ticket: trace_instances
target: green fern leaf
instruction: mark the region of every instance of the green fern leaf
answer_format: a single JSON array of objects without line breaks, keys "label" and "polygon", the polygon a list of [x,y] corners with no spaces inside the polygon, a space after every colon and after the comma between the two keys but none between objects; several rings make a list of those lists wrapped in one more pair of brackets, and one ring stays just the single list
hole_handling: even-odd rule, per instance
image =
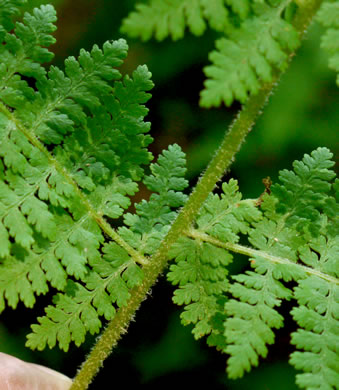
[{"label": "green fern leaf", "polygon": [[48,51],[47,47],[54,43],[56,39],[50,34],[56,30],[54,23],[56,20],[56,14],[54,8],[49,4],[38,9],[34,9],[33,16],[26,12],[22,22],[17,22],[15,26],[15,34],[6,33],[3,38],[4,42],[0,49],[0,53],[2,60],[0,67],[0,98],[7,104],[13,107],[23,104],[24,98],[32,99],[34,95],[33,91],[21,78],[18,74],[38,79],[43,77],[46,71],[40,64],[50,61],[54,55]]},{"label": "green fern leaf", "polygon": [[[0,312],[7,306],[15,308],[20,301],[32,308],[38,295],[45,294],[53,287],[57,292],[28,337],[27,346],[39,350],[57,345],[66,352],[71,342],[81,346],[88,332],[93,335],[99,332],[104,322],[113,319],[117,311],[127,305],[135,288],[145,286],[144,274],[178,214],[178,209],[186,203],[185,155],[177,144],[170,146],[151,165],[152,156],[147,148],[153,139],[147,134],[151,125],[143,120],[148,111],[144,104],[148,101],[153,84],[147,67],[139,66],[131,75],[122,77],[117,69],[126,57],[128,47],[124,40],[106,42],[101,49],[97,46],[65,61],[65,72],[53,66],[46,70],[45,65],[54,55],[47,49],[54,41],[56,15],[53,6],[43,6],[25,14],[21,22],[12,22],[24,0],[0,1]],[[240,377],[268,353],[268,346],[274,342],[274,330],[283,326],[283,318],[278,309],[283,300],[296,300],[292,315],[299,329],[292,334],[292,343],[298,350],[291,355],[290,363],[303,372],[297,375],[297,384],[307,389],[333,389],[338,382],[338,319],[339,299],[338,280],[339,228],[338,219],[339,181],[334,179],[332,154],[327,148],[319,148],[293,165],[293,171],[280,171],[279,181],[257,199],[242,199],[236,180],[222,184],[220,193],[211,194],[201,208],[194,222],[171,248],[168,255],[175,260],[168,272],[168,280],[175,286],[173,301],[184,308],[181,317],[183,325],[191,325],[195,339],[207,336],[207,343],[230,355],[227,371],[232,378]],[[289,55],[299,44],[299,38],[291,23],[297,6],[294,1],[234,0],[173,0],[167,1],[151,0],[148,5],[140,5],[125,22],[123,30],[134,36],[180,39],[187,26],[196,35],[202,34],[207,25],[227,36],[220,39],[211,57],[213,64],[205,70],[209,78],[201,102],[205,106],[232,103],[236,98],[244,103],[249,95],[257,92],[262,82],[272,81],[274,72],[285,68]],[[337,46],[330,43],[337,31],[337,1],[324,4],[317,17],[328,29],[322,45],[330,51],[333,68],[337,70]],[[231,251],[249,256],[251,269],[228,280],[228,267],[233,257]],[[148,199],[134,205],[135,212],[126,212],[141,180],[151,193]],[[145,176],[144,171],[148,164],[150,173]]]},{"label": "green fern leaf", "polygon": [[[231,316],[226,320],[225,327],[225,334],[228,345],[224,351],[232,356],[228,359],[227,370],[230,378],[235,378],[242,377],[245,371],[249,371],[252,366],[257,366],[259,362],[259,356],[266,357],[268,352],[266,344],[274,344],[274,335],[272,328],[278,329],[283,326],[283,318],[274,307],[280,306],[282,299],[290,299],[292,295],[290,291],[283,286],[273,275],[275,267],[272,264],[270,268],[266,266],[266,272],[260,274],[248,271],[245,275],[234,276],[233,278],[239,282],[232,285],[229,291],[238,301],[231,299],[225,305],[225,309],[228,316]],[[260,264],[262,273],[263,264]]]},{"label": "green fern leaf", "polygon": [[282,2],[275,7],[262,3],[255,7],[256,15],[251,18],[247,18],[241,25],[239,29],[232,30],[227,37],[220,38],[216,43],[216,50],[210,53],[209,57],[212,64],[204,68],[205,73],[208,78],[205,84],[205,88],[201,93],[200,104],[205,107],[219,106],[222,102],[229,106],[235,100],[239,100],[242,104],[246,101],[249,95],[257,93],[262,83],[272,81],[273,69],[283,70],[287,67],[288,53],[296,49],[300,44],[297,32],[292,25],[281,17],[286,3]]},{"label": "green fern leaf", "polygon": [[[102,49],[96,46],[89,52],[82,50],[78,58],[70,57],[65,62],[65,73],[55,66],[46,72],[40,63],[50,60],[51,56],[45,48],[55,41],[50,34],[54,30],[55,12],[52,6],[43,6],[25,14],[22,23],[17,23],[14,31],[3,34],[0,95],[0,271],[0,311],[7,305],[15,308],[20,300],[28,307],[33,307],[37,295],[46,294],[51,286],[60,291],[55,300],[55,306],[50,306],[29,340],[30,346],[39,348],[43,345],[59,343],[66,350],[70,341],[80,344],[86,331],[97,332],[101,325],[100,317],[112,318],[115,302],[118,307],[125,303],[131,289],[142,280],[142,271],[136,263],[145,261],[141,254],[136,251],[115,232],[105,218],[119,218],[131,203],[129,197],[135,194],[144,173],[143,165],[148,165],[153,155],[146,148],[153,139],[147,134],[151,125],[143,120],[148,111],[144,105],[150,97],[149,90],[153,87],[147,67],[141,66],[120,81],[120,72],[114,68],[121,65],[127,53],[126,41],[105,42]],[[93,288],[94,284],[107,279],[109,274],[97,272],[98,262],[113,240],[117,240],[116,252],[125,247],[128,259],[127,265],[119,267],[111,265],[112,283],[102,283],[102,289]],[[178,207],[185,198],[178,193],[172,192]],[[24,80],[25,75],[36,80],[30,88]],[[173,182],[167,190],[179,190],[173,174]],[[177,149],[175,158],[180,157],[178,167],[183,165],[183,159]],[[72,294],[78,296],[71,305]],[[68,321],[69,328],[64,326],[63,321]]]},{"label": "green fern leaf", "polygon": [[173,302],[179,305],[185,305],[184,311],[181,315],[183,325],[194,324],[193,334],[196,339],[200,338],[213,332],[213,318],[221,311],[220,298],[227,290],[228,286],[226,281],[227,275],[227,270],[226,266],[231,262],[232,256],[225,250],[211,245],[187,238],[183,238],[171,248],[170,257],[176,259],[177,264],[171,265],[170,270],[167,276],[169,281],[180,286],[174,293]]},{"label": "green fern leaf", "polygon": [[288,300],[292,298],[292,291],[281,283],[281,279],[288,281],[306,276],[304,272],[293,266],[297,258],[297,249],[304,241],[295,235],[295,231],[284,227],[284,218],[274,212],[275,204],[267,195],[263,202],[262,207],[271,218],[264,217],[261,221],[254,223],[255,229],[249,232],[249,241],[263,252],[281,258],[288,258],[290,263],[278,264],[270,262],[258,255],[250,261],[255,272],[251,271],[232,277],[237,282],[231,285],[229,291],[237,300],[231,298],[225,305],[225,311],[229,317],[225,323],[225,335],[228,344],[224,351],[232,356],[228,359],[227,372],[231,378],[237,378],[243,376],[244,372],[250,370],[252,366],[257,366],[259,362],[259,356],[266,357],[268,352],[267,344],[273,344],[275,338],[272,328],[278,329],[283,326],[283,318],[278,312],[276,308],[280,306],[282,300]]},{"label": "green fern leaf", "polygon": [[91,268],[84,279],[84,285],[74,281],[69,280],[64,293],[60,293],[53,298],[54,306],[50,305],[46,309],[46,316],[38,318],[39,324],[32,325],[33,332],[28,335],[27,346],[33,349],[44,349],[47,344],[51,349],[57,342],[62,350],[67,351],[72,340],[77,346],[83,343],[87,332],[93,334],[98,333],[102,326],[102,316],[107,320],[112,319],[116,312],[115,303],[119,308],[125,305],[130,295],[129,290],[140,283],[143,278],[142,270],[131,258],[126,251],[114,243],[110,243],[103,247],[104,257],[98,256],[90,261]]},{"label": "green fern leaf", "polygon": [[14,26],[13,21],[13,16],[19,14],[19,7],[26,3],[26,0],[2,0],[0,4],[0,38],[2,41],[4,33],[8,32],[13,29]]},{"label": "green fern leaf", "polygon": [[261,214],[252,201],[243,200],[236,180],[232,179],[227,183],[223,183],[222,188],[223,192],[220,196],[215,194],[210,196],[204,204],[201,212],[196,221],[198,231],[208,234],[223,241],[238,242],[240,233],[244,234],[249,231],[250,223],[261,219]]},{"label": "green fern leaf", "polygon": [[320,213],[324,210],[331,188],[331,182],[335,176],[335,172],[329,168],[333,167],[334,163],[331,159],[334,155],[326,148],[319,148],[309,155],[305,155],[302,161],[296,161],[293,163],[294,171],[282,170],[279,177],[282,184],[276,184],[271,187],[272,193],[279,201],[277,208],[278,213],[288,213],[287,221],[290,225],[295,224],[298,230],[309,228],[313,232],[317,232],[319,229]]},{"label": "green fern leaf", "polygon": [[[28,334],[28,340],[26,345],[32,348],[41,350],[45,348],[46,344],[51,348],[58,342],[61,349],[67,351],[71,341],[74,341],[77,346],[81,345],[85,339],[85,334],[88,330],[93,334],[99,331],[101,323],[99,319],[96,311],[90,303],[87,296],[87,292],[81,285],[77,284],[75,288],[72,296],[58,295],[53,299],[57,306],[48,306],[46,309],[47,316],[38,319],[40,323],[39,325],[32,325],[32,329],[35,333]],[[80,317],[78,307],[82,303],[82,312]],[[74,314],[71,317],[69,313]]]},{"label": "green fern leaf", "polygon": [[[296,367],[314,375],[314,387],[311,387],[310,374],[301,374],[297,380],[301,387],[318,388],[316,383],[324,383],[322,376],[326,372],[332,379],[328,379],[329,383],[333,383],[333,364],[328,362],[323,356],[328,356],[327,351],[314,357],[313,362],[319,357],[319,364],[313,365],[307,360],[309,356],[308,351],[319,352],[312,350],[312,340],[308,345],[305,331],[315,330],[320,344],[329,345],[327,332],[317,331],[321,323],[318,315],[311,312],[311,308],[323,315],[329,288],[337,291],[338,261],[338,240],[336,235],[318,235],[332,232],[328,225],[336,223],[324,213],[327,200],[334,201],[331,182],[336,174],[330,169],[334,164],[331,160],[332,155],[327,148],[319,148],[309,155],[305,155],[302,161],[293,162],[294,171],[283,170],[279,176],[282,184],[275,184],[271,187],[272,195],[264,195],[261,207],[265,215],[262,220],[253,224],[254,228],[249,234],[249,240],[252,245],[260,250],[251,260],[251,264],[255,271],[248,271],[243,275],[233,276],[237,283],[230,286],[229,291],[237,300],[231,299],[224,305],[228,317],[225,323],[225,334],[228,345],[224,350],[231,355],[228,361],[227,371],[232,378],[240,377],[253,366],[257,366],[259,357],[265,357],[268,351],[266,345],[274,343],[274,334],[271,328],[280,328],[283,324],[283,319],[276,309],[283,300],[295,298],[300,306],[292,310],[293,317],[304,330],[300,330],[292,335],[292,342],[305,351],[292,354],[291,361]],[[299,286],[294,292],[283,283],[295,280]],[[334,329],[336,321],[335,314],[329,314],[330,320],[329,329]],[[322,303],[320,295],[317,299],[317,285],[322,286],[324,297]],[[335,299],[329,305],[337,304],[336,292],[329,299]],[[313,237],[314,225],[317,225],[317,238]],[[334,336],[330,332],[330,337],[334,343]],[[310,289],[316,289],[311,294]]]},{"label": "green fern leaf", "polygon": [[334,1],[332,2],[324,2],[321,7],[317,15],[317,19],[322,25],[326,27],[326,33],[322,36],[321,47],[327,51],[329,55],[329,67],[334,70],[337,74],[336,82],[339,87],[339,20],[339,1]]},{"label": "green fern leaf", "polygon": [[[338,213],[337,192],[338,180],[334,181],[332,154],[327,148],[319,148],[299,161],[293,163],[293,171],[280,171],[280,183],[275,184],[257,200],[242,200],[235,180],[222,184],[223,195],[210,195],[201,209],[193,227],[171,248],[170,257],[176,259],[176,264],[171,265],[167,278],[177,287],[172,301],[185,307],[181,317],[183,325],[192,324],[195,339],[208,334],[207,342],[230,355],[227,366],[228,377],[237,378],[259,364],[259,357],[267,357],[268,345],[275,343],[274,329],[282,328],[284,319],[278,310],[283,300],[296,299],[297,305],[291,313],[301,328],[292,337],[293,342],[301,350],[291,355],[291,363],[306,372],[296,378],[301,387],[311,388],[310,383],[314,374],[314,383],[333,385],[337,379],[335,368],[337,362],[332,355],[336,350],[335,342],[337,321],[335,312],[338,305],[337,290],[338,278]],[[227,267],[231,257],[229,250],[249,255],[252,270],[232,277],[234,284],[227,281]],[[246,237],[254,249],[237,244]],[[328,317],[328,326],[324,325],[321,317],[326,313]],[[294,290],[288,285],[292,280],[299,286]],[[307,335],[313,331],[316,335],[309,334],[314,340],[307,344]],[[318,285],[323,287],[316,287],[311,295],[309,289]],[[315,365],[306,363],[308,356]],[[329,375],[325,382],[323,375]]]},{"label": "green fern leaf", "polygon": [[121,31],[132,37],[140,37],[144,41],[148,40],[154,35],[157,40],[162,40],[169,36],[174,40],[178,40],[184,36],[186,25],[191,33],[198,36],[203,34],[206,29],[206,22],[214,29],[221,32],[225,32],[232,28],[232,19],[235,14],[238,18],[245,19],[250,11],[250,5],[248,0],[235,1],[227,0],[171,0],[166,2],[159,0],[152,0],[147,4],[138,4],[135,11],[130,14],[123,22]]},{"label": "green fern leaf", "polygon": [[[143,279],[143,270],[126,251],[115,243],[104,244],[101,250],[104,254],[102,259],[99,251],[95,249],[98,245],[90,234],[88,230],[77,230],[72,237],[72,243],[79,244],[85,242],[82,246],[82,252],[87,250],[88,265],[86,274],[81,277],[81,283],[69,280],[64,292],[57,295],[54,302],[55,306],[50,305],[46,309],[46,316],[38,318],[39,323],[32,326],[33,333],[29,334],[27,345],[32,348],[44,349],[46,345],[53,346],[58,343],[61,349],[68,350],[71,340],[78,346],[82,343],[87,332],[94,334],[98,332],[102,325],[102,315],[107,321],[114,317],[116,309],[125,305],[130,296],[130,289],[140,284]],[[141,254],[152,254],[157,248],[168,229],[168,225],[177,215],[171,209],[181,207],[187,197],[180,192],[187,186],[187,181],[183,177],[186,171],[184,155],[179,146],[173,144],[159,156],[158,162],[150,165],[152,174],[144,179],[145,184],[157,193],[152,194],[149,202],[144,201],[136,205],[136,214],[127,213],[124,217],[126,226],[118,229],[121,238],[134,248]],[[94,192],[97,202],[101,202],[100,192],[106,189],[99,187],[99,193]],[[116,182],[113,188],[109,187],[110,191],[122,187],[122,183]],[[114,205],[109,204],[109,208],[115,210]],[[119,216],[120,212],[116,215],[110,214],[110,217]],[[63,339],[59,338],[60,331],[63,335]],[[130,182],[126,182],[126,187],[130,186]],[[67,274],[71,274],[71,270],[67,270]]]},{"label": "green fern leaf", "polygon": [[255,206],[253,202],[241,200],[241,195],[238,191],[238,186],[236,180],[231,179],[229,183],[223,183],[221,196],[215,194],[210,196],[203,206],[194,228],[189,234],[191,238],[183,238],[171,248],[170,257],[176,259],[177,264],[172,265],[168,274],[168,279],[175,285],[180,285],[174,293],[173,301],[179,305],[185,305],[181,318],[184,325],[190,324],[194,325],[193,333],[196,339],[208,334],[208,345],[215,345],[219,348],[223,348],[225,343],[222,324],[225,320],[224,310],[225,294],[228,289],[227,276],[228,272],[226,266],[231,262],[232,257],[227,250],[201,241],[207,234],[218,239],[233,242],[238,242],[240,233],[244,234],[249,231],[250,223],[259,219],[262,215]]},{"label": "green fern leaf", "polygon": [[149,201],[144,200],[135,205],[136,210],[136,214],[127,213],[124,217],[125,224],[129,229],[125,227],[120,228],[119,232],[124,239],[141,253],[147,255],[151,255],[155,252],[176,216],[176,209],[184,205],[187,197],[182,191],[187,187],[188,182],[184,177],[186,170],[186,164],[185,155],[179,146],[175,144],[169,146],[168,150],[164,150],[156,162],[150,165],[151,174],[145,177],[143,181],[147,188],[153,192],[150,197]]},{"label": "green fern leaf", "polygon": [[216,41],[216,50],[210,53],[209,59],[213,63],[205,68],[205,73],[208,78],[205,84],[205,88],[201,93],[200,104],[204,107],[219,106],[222,102],[229,106],[236,100],[244,103],[250,95],[257,94],[263,82],[272,82],[275,70],[282,71],[286,68],[289,56],[300,44],[299,36],[291,23],[298,7],[293,1],[282,1],[214,0],[187,0],[183,1],[175,0],[168,1],[150,0],[149,4],[138,4],[135,11],[130,14],[124,21],[122,25],[122,31],[132,37],[139,37],[143,40],[148,40],[154,35],[157,40],[162,40],[169,36],[176,40],[184,36],[186,25],[194,35],[202,35],[206,28],[206,21],[214,29],[226,35]]},{"label": "green fern leaf", "polygon": [[337,386],[339,379],[338,335],[339,290],[338,283],[339,269],[338,265],[339,253],[339,237],[330,238],[321,235],[313,239],[308,245],[300,249],[300,259],[306,264],[328,276],[327,280],[316,275],[300,281],[295,290],[295,297],[299,305],[292,310],[291,314],[300,327],[296,332],[292,333],[291,341],[299,350],[291,354],[290,362],[295,368],[305,372],[297,375],[297,382],[300,387],[310,389],[333,389]]},{"label": "green fern leaf", "polygon": [[[33,333],[29,334],[27,345],[32,348],[44,349],[46,344],[51,347],[58,343],[61,349],[68,350],[71,340],[78,346],[82,343],[87,332],[94,334],[98,332],[102,325],[100,317],[104,316],[107,321],[113,318],[117,308],[125,305],[130,296],[130,289],[140,284],[144,278],[142,269],[125,250],[115,243],[108,243],[101,248],[104,256],[100,259],[100,253],[95,250],[89,260],[90,268],[81,279],[85,285],[69,280],[64,293],[59,293],[54,300],[55,306],[47,306],[46,311],[46,316],[38,318],[39,323],[32,326]],[[182,177],[186,173],[184,154],[178,145],[172,145],[159,156],[158,161],[150,166],[152,174],[144,179],[146,185],[157,193],[152,194],[149,201],[144,201],[136,205],[136,214],[127,213],[124,217],[127,227],[118,228],[121,237],[141,254],[152,254],[157,248],[168,229],[168,224],[175,218],[176,213],[170,209],[182,206],[187,197],[180,192],[187,186],[187,181]],[[87,238],[86,247],[90,248],[97,245],[90,242],[91,236]],[[79,236],[83,242],[87,231],[79,231]],[[63,336],[61,341],[60,332]]]}]

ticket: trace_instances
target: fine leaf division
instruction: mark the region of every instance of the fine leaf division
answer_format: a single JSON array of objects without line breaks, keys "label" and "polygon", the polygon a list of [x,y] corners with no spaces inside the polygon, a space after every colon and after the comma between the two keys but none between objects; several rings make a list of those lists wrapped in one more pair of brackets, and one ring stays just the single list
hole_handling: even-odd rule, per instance
[{"label": "fine leaf division", "polygon": [[[15,309],[20,301],[28,308],[33,307],[38,296],[52,290],[57,292],[28,336],[27,346],[39,350],[57,345],[66,352],[71,342],[81,346],[87,333],[97,334],[105,321],[112,320],[131,297],[131,291],[143,283],[144,269],[153,258],[187,200],[186,156],[178,145],[170,145],[152,164],[150,125],[145,119],[152,86],[151,75],[146,66],[140,66],[129,75],[122,76],[118,69],[126,58],[128,49],[126,40],[108,41],[100,48],[96,45],[89,51],[81,50],[78,57],[67,57],[64,69],[43,66],[54,56],[47,48],[56,41],[51,34],[55,31],[56,13],[52,6],[44,5],[24,15],[21,21],[12,23],[23,0],[0,2],[0,149],[0,312],[8,306]],[[319,148],[293,164],[293,170],[280,171],[279,181],[257,199],[243,199],[235,179],[222,183],[220,193],[211,193],[190,225],[168,252],[168,259],[172,261],[167,273],[168,279],[175,287],[173,302],[183,307],[181,318],[183,325],[191,325],[195,339],[206,337],[207,343],[228,355],[227,372],[231,378],[241,377],[267,355],[269,346],[274,343],[274,330],[284,326],[284,318],[278,310],[283,300],[293,300],[291,315],[297,326],[290,339],[296,350],[290,355],[290,363],[298,370],[297,383],[303,389],[334,389],[339,382],[338,335],[339,292],[338,281],[339,237],[338,205],[339,183],[333,168],[333,154],[326,148]],[[291,1],[172,0],[165,2],[153,0],[147,5],[141,5],[124,21],[123,30],[133,36],[180,39],[186,27],[194,34],[201,35],[208,26],[223,34],[210,56],[211,64],[204,70],[208,78],[201,96],[201,104],[206,107],[246,100],[257,93],[262,82],[272,82],[274,72],[285,70],[290,55],[301,42],[292,21],[297,5]],[[336,14],[338,2],[325,2],[316,18],[327,28],[322,45],[330,54],[329,65],[337,72],[337,46],[331,43],[338,30]],[[235,252],[248,256],[249,267],[243,274],[229,275],[228,267]],[[141,182],[151,194],[148,199],[132,205],[131,199],[137,192]],[[147,16],[149,24],[142,23]]]}]

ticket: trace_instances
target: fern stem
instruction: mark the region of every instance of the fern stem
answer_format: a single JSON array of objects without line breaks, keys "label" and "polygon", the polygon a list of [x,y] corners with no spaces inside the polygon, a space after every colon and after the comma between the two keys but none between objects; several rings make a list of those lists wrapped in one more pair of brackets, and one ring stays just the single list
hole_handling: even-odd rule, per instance
[{"label": "fern stem", "polygon": [[[168,260],[168,252],[171,247],[190,227],[199,210],[209,194],[214,188],[216,184],[222,177],[231,164],[234,158],[256,121],[279,79],[282,73],[278,71],[272,82],[264,84],[258,94],[250,97],[226,133],[221,145],[194,189],[185,205],[180,212],[160,246],[158,250],[143,267],[144,278],[141,284],[130,291],[131,297],[125,307],[120,308],[116,315],[108,325],[100,337],[75,378],[70,390],[86,390],[105,360],[126,330],[137,309],[146,297],[149,291],[165,268]],[[321,4],[321,0],[302,1],[299,6],[294,25],[299,32],[300,37],[303,36],[313,17]],[[294,56],[293,52],[290,59]]]},{"label": "fern stem", "polygon": [[223,242],[215,238],[208,235],[209,234],[202,233],[194,229],[190,229],[189,231],[185,232],[186,236],[203,241],[228,250],[237,253],[245,255],[249,257],[259,257],[276,264],[291,266],[298,268],[303,271],[304,274],[314,275],[327,281],[334,285],[339,285],[339,280],[335,278],[316,269],[300,264],[298,264],[287,258],[272,255],[266,252],[241,245],[229,242]]}]

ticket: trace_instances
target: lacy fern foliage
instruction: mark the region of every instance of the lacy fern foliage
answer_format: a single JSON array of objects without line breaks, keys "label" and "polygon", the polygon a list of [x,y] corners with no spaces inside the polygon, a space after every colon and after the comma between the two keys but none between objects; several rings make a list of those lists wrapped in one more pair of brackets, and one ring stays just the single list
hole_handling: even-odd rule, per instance
[{"label": "lacy fern foliage", "polygon": [[[338,270],[339,250],[338,219],[339,211],[337,186],[331,153],[325,148],[319,148],[310,155],[305,155],[302,161],[294,161],[294,171],[284,170],[280,172],[280,182],[271,186],[270,191],[257,200],[242,200],[235,180],[222,184],[223,195],[211,195],[204,205],[191,230],[171,249],[171,255],[177,262],[169,268],[168,279],[178,287],[172,301],[185,307],[181,316],[183,325],[194,324],[193,333],[196,338],[208,335],[207,342],[230,355],[227,366],[228,375],[232,378],[237,378],[259,364],[259,358],[267,356],[269,345],[274,343],[274,330],[284,326],[284,319],[279,310],[282,300],[295,300],[295,306],[291,313],[298,326],[298,330],[292,334],[291,342],[298,350],[291,355],[291,364],[305,372],[297,375],[297,382],[301,387],[309,389],[335,388],[339,378],[338,340],[338,315],[339,301]],[[232,259],[231,252],[248,255],[252,269],[238,275],[232,275],[228,282],[226,266]],[[246,238],[252,247],[238,244]]]},{"label": "lacy fern foliage", "polygon": [[339,1],[330,1],[322,4],[318,14],[318,20],[326,29],[326,31],[322,38],[321,46],[328,52],[329,56],[329,67],[337,73],[337,77],[336,82],[339,87],[339,20]]},{"label": "lacy fern foliage", "polygon": [[[250,9],[250,5],[248,0],[235,1],[229,0],[186,0],[182,1],[178,0],[163,1],[159,0],[152,0],[147,4],[136,4],[136,11],[132,12],[124,21],[122,27],[122,32],[128,33],[131,37],[136,37],[140,36],[142,40],[146,41],[154,35],[156,39],[160,41],[169,36],[174,40],[182,39],[187,26],[191,33],[198,36],[204,33],[208,24],[212,28],[221,32],[231,28],[232,24],[232,18],[236,17],[241,20],[247,17]],[[147,19],[148,23],[144,24]]]},{"label": "lacy fern foliage", "polygon": [[7,305],[15,308],[20,300],[28,307],[33,307],[37,295],[44,294],[52,287],[60,291],[53,300],[54,306],[46,307],[46,317],[39,318],[39,325],[34,325],[28,343],[29,347],[43,349],[47,343],[51,347],[57,343],[66,351],[71,340],[79,345],[83,342],[86,332],[97,333],[101,326],[100,316],[110,320],[114,316],[115,308],[123,306],[128,298],[130,289],[142,281],[143,275],[141,265],[147,261],[145,257],[154,252],[175,216],[175,209],[183,205],[185,198],[181,191],[188,185],[183,176],[185,172],[185,157],[179,146],[173,145],[159,157],[158,163],[150,165],[151,175],[144,178],[146,186],[154,193],[149,200],[136,205],[136,215],[129,213],[124,216],[126,226],[115,232],[110,222],[120,217],[131,204],[130,197],[138,191],[138,184],[144,176],[144,167],[153,158],[147,147],[153,139],[148,134],[151,125],[143,120],[148,110],[144,105],[150,97],[149,90],[153,87],[147,67],[140,66],[129,76],[122,77],[117,68],[128,54],[125,40],[106,42],[101,50],[97,45],[89,52],[82,50],[78,58],[71,57],[65,60],[65,72],[53,65],[47,72],[42,64],[54,56],[46,48],[55,41],[51,34],[55,29],[56,14],[53,6],[42,6],[31,14],[25,13],[22,22],[17,22],[12,33],[8,31],[12,26],[8,19],[15,13],[16,2],[12,2],[13,9],[0,4],[2,26],[0,105],[0,270],[0,310]]},{"label": "lacy fern foliage", "polygon": [[[148,40],[153,36],[158,40],[162,40],[169,36],[174,40],[184,37],[186,26],[193,35],[202,35],[206,29],[207,24],[221,35],[215,42],[216,48],[209,55],[210,64],[204,68],[204,72],[207,77],[204,88],[201,93],[200,105],[204,107],[220,106],[222,104],[229,106],[236,100],[242,103],[246,102],[249,96],[257,94],[262,84],[274,81],[274,74],[278,71],[282,71],[286,69],[290,57],[300,45],[300,37],[293,23],[294,17],[298,11],[298,1],[288,0],[268,0],[264,1],[254,0],[187,0],[183,1],[175,0],[164,1],[160,0],[150,0],[148,4],[137,4],[136,9],[123,21],[122,32],[132,37],[140,37],[143,41]],[[318,21],[328,28],[322,39],[322,47],[329,51],[330,55],[329,66],[337,71],[339,54],[338,41],[338,9],[339,1],[325,2],[319,12]]]},{"label": "lacy fern foliage", "polygon": [[218,106],[223,102],[227,105],[231,105],[234,99],[244,103],[250,94],[256,94],[259,90],[262,82],[270,82],[274,79],[272,73],[275,68],[282,70],[287,67],[288,54],[296,49],[300,44],[297,32],[290,23],[283,18],[282,14],[288,2],[281,2],[282,4],[277,7],[262,4],[256,8],[253,17],[245,20],[240,27],[229,33],[227,37],[218,39],[216,43],[216,49],[210,53],[209,58],[212,64],[206,67],[204,71],[208,79],[205,83],[205,88],[201,94],[201,105],[206,107]]},{"label": "lacy fern foliage", "polygon": [[[175,286],[173,301],[184,308],[181,315],[182,324],[191,326],[195,339],[206,337],[207,343],[228,355],[227,372],[231,378],[241,377],[268,355],[269,345],[274,344],[275,330],[284,326],[284,316],[279,312],[282,301],[291,300],[294,304],[291,315],[297,326],[290,339],[296,350],[290,355],[290,362],[298,371],[297,384],[306,389],[334,389],[339,382],[338,334],[339,290],[338,283],[339,235],[338,204],[339,184],[333,169],[332,153],[326,148],[319,148],[293,163],[293,170],[280,171],[279,182],[270,186],[256,199],[243,199],[236,180],[232,179],[207,196],[212,187],[208,187],[195,210],[185,192],[187,187],[185,154],[177,144],[171,145],[152,164],[150,124],[144,120],[148,112],[146,106],[153,84],[147,66],[140,66],[129,75],[123,76],[117,68],[122,65],[129,49],[125,40],[110,41],[66,59],[64,70],[46,64],[54,57],[48,48],[54,41],[56,14],[52,5],[42,5],[13,23],[24,0],[0,1],[0,312],[7,307],[16,308],[21,301],[28,308],[33,307],[38,296],[51,291],[54,295],[28,336],[27,346],[39,350],[57,345],[66,352],[72,342],[78,346],[85,342],[86,333],[97,334],[104,323],[118,317],[117,312],[129,304],[138,288],[144,288],[144,297],[150,286],[147,282],[152,266],[158,273],[167,260],[173,260],[167,273],[168,280]],[[180,39],[187,25],[195,35],[203,34],[207,24],[221,34],[210,57],[211,65],[204,69],[208,78],[201,96],[201,104],[207,107],[224,103],[228,106],[236,99],[242,102],[258,92],[263,82],[274,82],[274,74],[283,71],[298,45],[300,32],[293,24],[300,2],[273,0],[206,0],[164,1],[151,0],[149,5],[140,5],[124,23],[123,30],[133,36]],[[330,64],[337,71],[337,44],[331,43],[337,32],[337,1],[323,3],[317,19],[328,28],[322,44],[331,53]],[[235,254],[243,254],[249,261],[245,271],[236,275],[228,270]],[[178,233],[170,234],[182,215],[180,209],[194,211]],[[138,203],[131,201],[142,183],[151,195]],[[213,180],[220,176],[213,172]]]}]

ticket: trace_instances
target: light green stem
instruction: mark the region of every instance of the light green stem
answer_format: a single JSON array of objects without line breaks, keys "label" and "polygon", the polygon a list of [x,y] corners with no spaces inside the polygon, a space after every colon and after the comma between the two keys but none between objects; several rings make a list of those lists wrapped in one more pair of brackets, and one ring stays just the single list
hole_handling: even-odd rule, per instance
[{"label": "light green stem", "polygon": [[[227,132],[218,150],[181,211],[176,219],[167,235],[162,242],[157,252],[143,268],[144,276],[143,283],[130,291],[131,297],[126,306],[121,308],[105,329],[76,376],[70,390],[86,390],[103,363],[127,328],[136,311],[159,276],[164,270],[167,264],[167,255],[170,248],[190,227],[204,202],[210,193],[229,167],[245,139],[251,130],[257,118],[260,114],[281,74],[275,76],[273,81],[264,85],[257,95],[250,97]],[[295,20],[294,25],[302,38],[321,2],[320,0],[303,1]]]},{"label": "light green stem", "polygon": [[203,241],[228,250],[237,253],[245,255],[251,258],[262,258],[272,263],[279,264],[286,266],[294,267],[299,270],[306,274],[316,276],[329,282],[333,285],[338,285],[339,281],[338,279],[320,271],[302,264],[293,262],[292,260],[278,256],[272,255],[270,253],[241,245],[229,242],[223,242],[219,240],[204,233],[198,231],[194,229],[191,229],[185,234],[189,237]]}]

